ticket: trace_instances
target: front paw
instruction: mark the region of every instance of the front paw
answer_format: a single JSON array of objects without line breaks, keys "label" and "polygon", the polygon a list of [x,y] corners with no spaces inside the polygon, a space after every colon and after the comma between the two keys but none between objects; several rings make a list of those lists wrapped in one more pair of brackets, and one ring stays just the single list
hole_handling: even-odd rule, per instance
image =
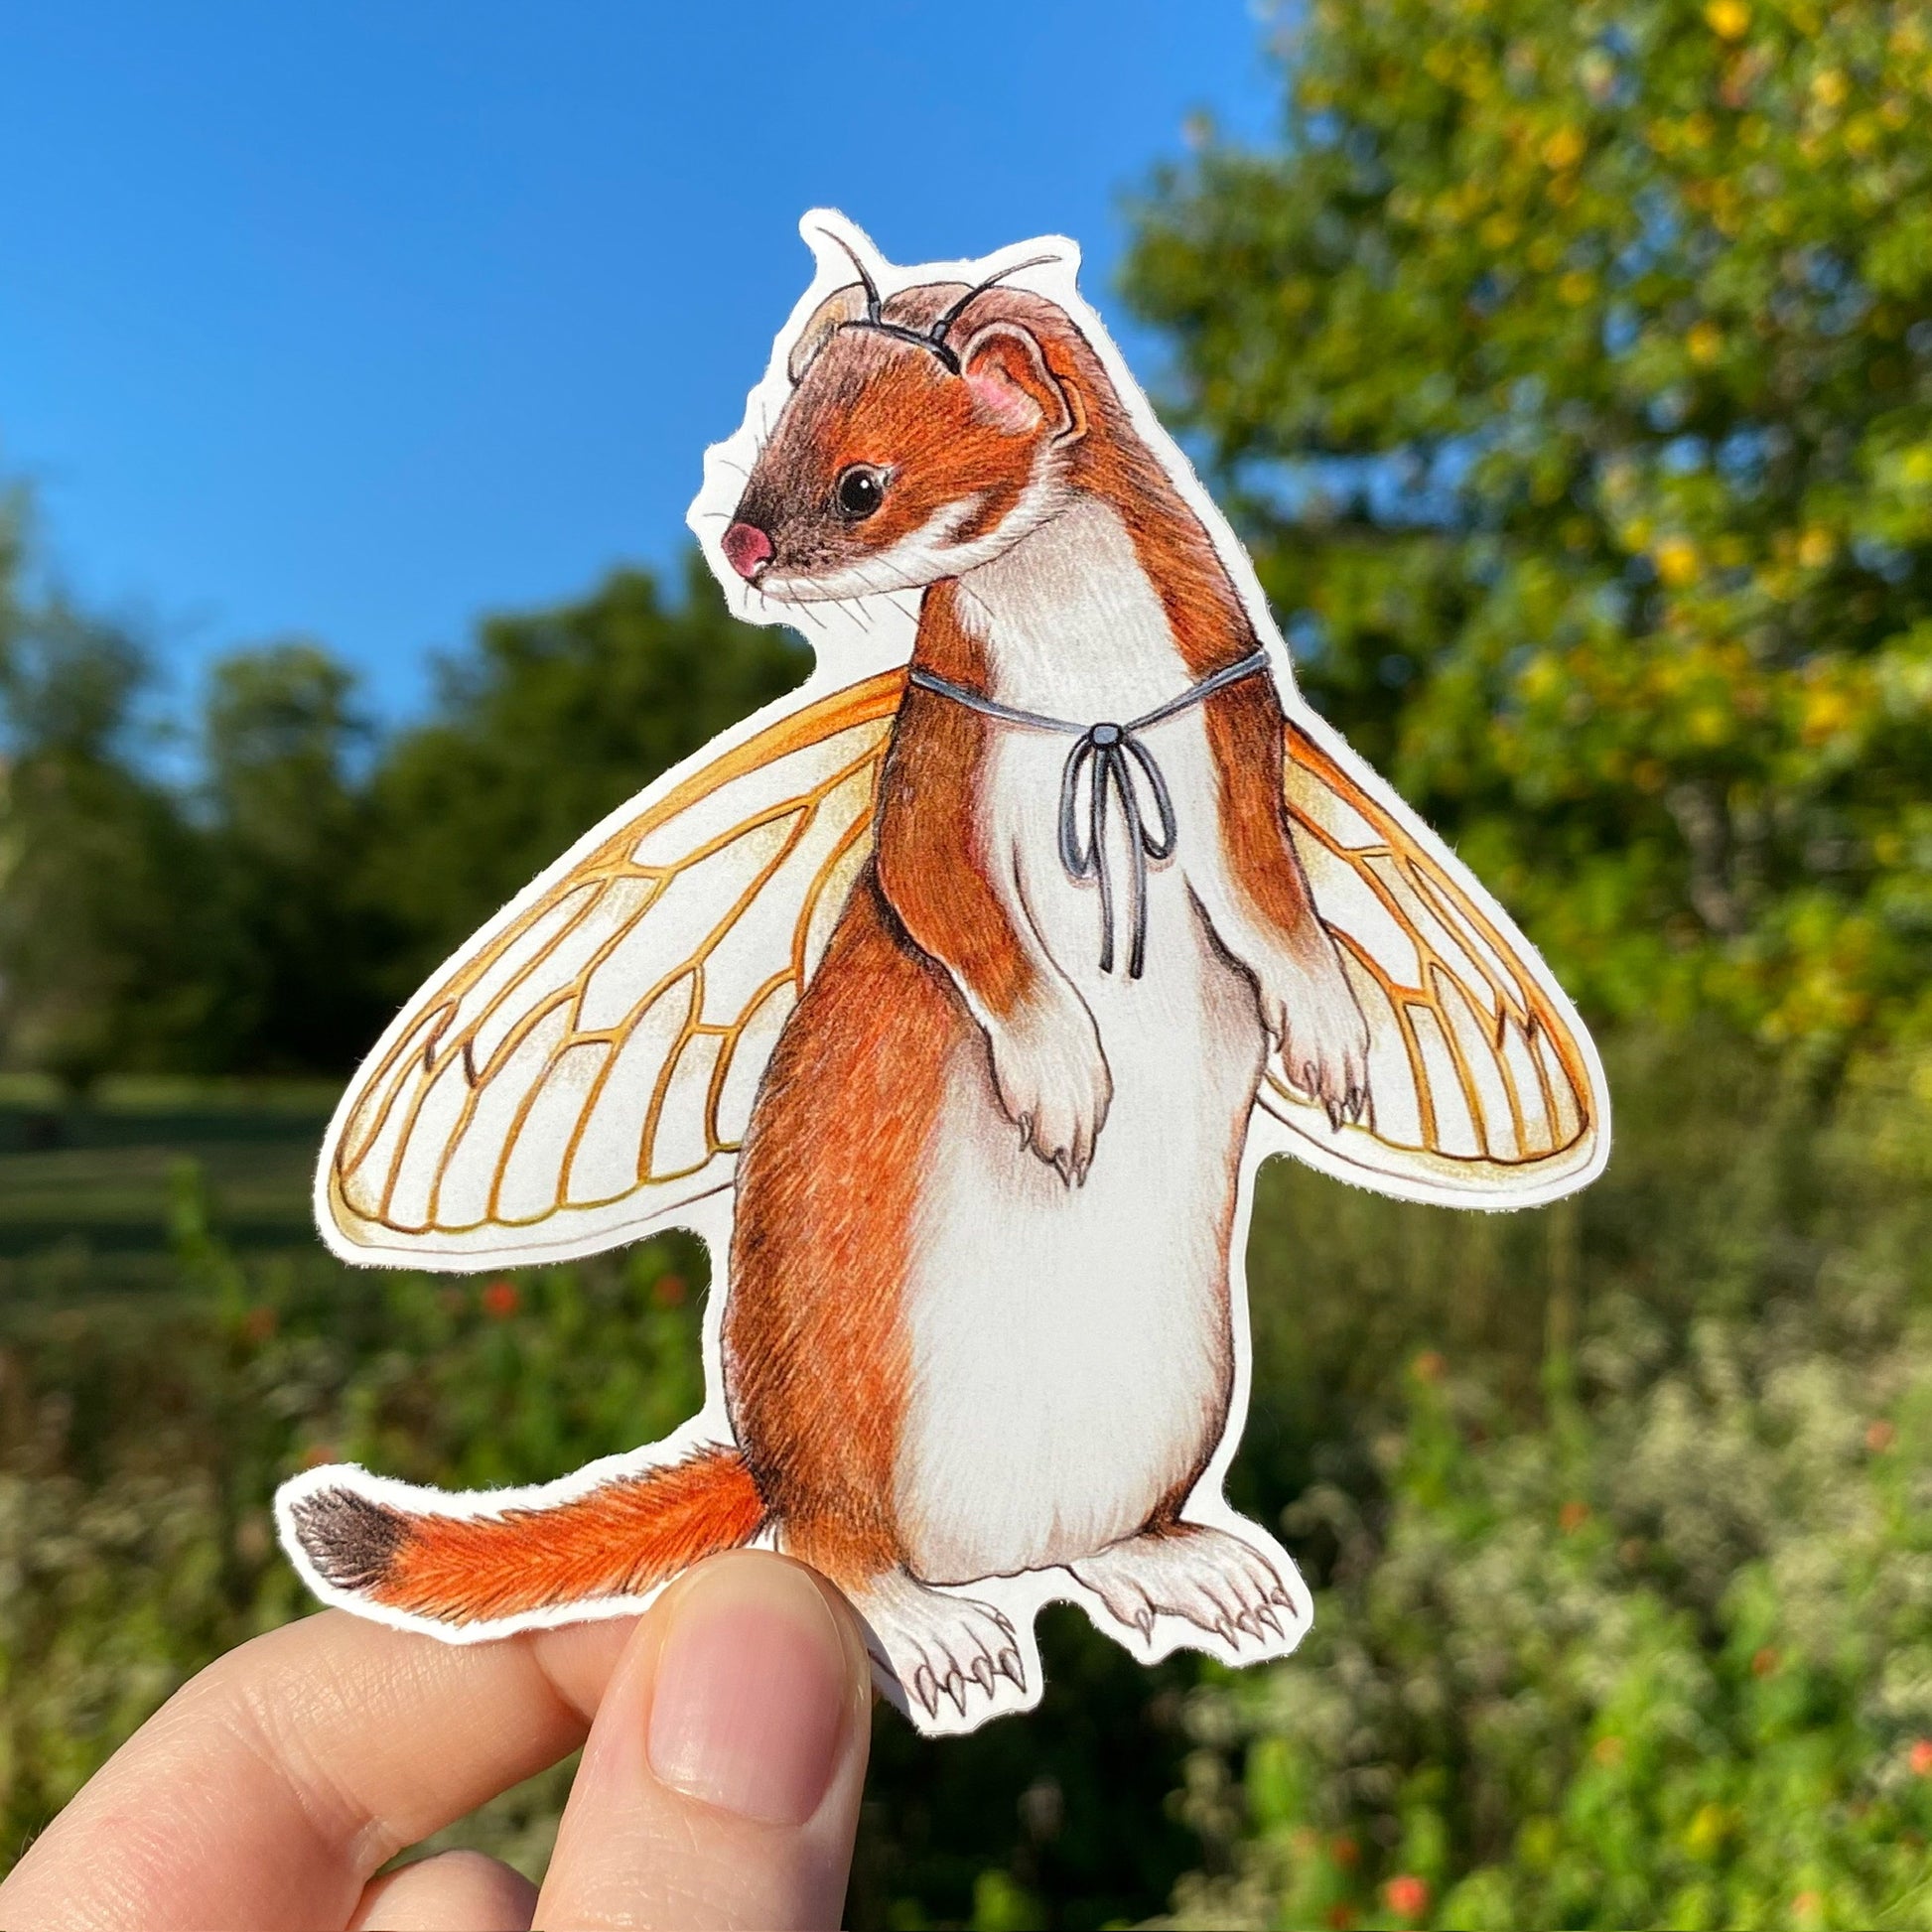
[{"label": "front paw", "polygon": [[1111,1077],[1092,1019],[1078,999],[1069,993],[1056,998],[1037,996],[989,1029],[993,1075],[1001,1106],[1021,1131],[1021,1144],[1056,1169],[1069,1186],[1083,1182],[1112,1098]]},{"label": "front paw", "polygon": [[1332,944],[1324,933],[1317,944],[1276,958],[1258,978],[1263,1024],[1279,1050],[1290,1082],[1322,1104],[1333,1129],[1361,1117],[1368,1098],[1368,1028]]}]

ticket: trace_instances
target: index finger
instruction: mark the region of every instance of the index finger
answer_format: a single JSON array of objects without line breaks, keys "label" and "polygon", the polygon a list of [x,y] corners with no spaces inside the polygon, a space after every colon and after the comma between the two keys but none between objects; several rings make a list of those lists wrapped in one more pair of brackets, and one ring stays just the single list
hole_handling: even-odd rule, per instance
[{"label": "index finger", "polygon": [[0,1924],[81,1928],[305,1928],[345,1923],[368,1877],[391,1857],[515,1782],[556,1761],[579,1744],[635,1619],[586,1624],[461,1647],[327,1610],[252,1640],[192,1679],[89,1782],[0,1885]]}]

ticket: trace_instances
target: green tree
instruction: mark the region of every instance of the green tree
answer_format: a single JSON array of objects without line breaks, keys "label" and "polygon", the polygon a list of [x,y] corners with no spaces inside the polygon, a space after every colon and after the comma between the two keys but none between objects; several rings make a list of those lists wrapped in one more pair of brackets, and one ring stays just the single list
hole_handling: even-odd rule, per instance
[{"label": "green tree", "polygon": [[785,633],[731,619],[696,553],[687,562],[681,602],[670,604],[644,570],[616,570],[589,599],[548,612],[494,617],[483,621],[473,654],[443,661],[437,712],[387,748],[372,786],[379,830],[368,873],[369,897],[395,923],[403,942],[391,962],[388,993],[399,999],[448,951],[607,812],[719,731],[799,683],[810,663],[804,649]]},{"label": "green tree", "polygon": [[387,1017],[371,990],[371,976],[393,936],[362,895],[371,821],[366,789],[372,728],[353,706],[353,676],[317,644],[288,642],[230,656],[214,669],[203,716],[205,790],[217,886],[219,966],[206,1053],[210,1063],[252,1071],[347,1069]]},{"label": "green tree", "polygon": [[21,548],[16,520],[11,540],[0,544],[0,1059],[53,1074],[71,1090],[83,1089],[106,1070],[172,1064],[206,1019],[207,875],[205,846],[173,793],[147,770],[138,755],[139,711],[150,678],[147,659],[132,638],[56,601],[33,608],[17,593]]},{"label": "green tree", "polygon": [[1289,89],[1285,141],[1272,153],[1208,142],[1143,204],[1126,282],[1135,305],[1173,338],[1174,412],[1237,500],[1273,600],[1291,618],[1310,691],[1496,884],[1598,1011],[1630,1015],[1714,1005],[1773,1037],[1852,1037],[1932,1014],[1932,14],[1916,0],[1825,6],[1810,0],[1315,0],[1281,37]]}]

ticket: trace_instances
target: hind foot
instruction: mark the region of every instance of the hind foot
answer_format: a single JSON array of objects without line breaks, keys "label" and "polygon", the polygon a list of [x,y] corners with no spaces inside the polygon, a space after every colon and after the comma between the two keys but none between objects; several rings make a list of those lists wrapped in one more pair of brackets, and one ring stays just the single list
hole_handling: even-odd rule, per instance
[{"label": "hind foot", "polygon": [[1287,1653],[1299,1640],[1309,1622],[1306,1593],[1290,1565],[1293,1588],[1263,1551],[1226,1531],[1184,1523],[1128,1538],[1069,1566],[1075,1579],[1098,1595],[1112,1617],[1138,1635],[1142,1649],[1153,1649],[1156,1616],[1177,1617],[1218,1638],[1225,1651],[1246,1661]]},{"label": "hind foot", "polygon": [[868,1646],[885,1679],[880,1688],[924,1730],[962,1730],[1003,1712],[1028,1705],[1028,1675],[1021,1643],[1009,1619],[989,1604],[919,1584],[901,1570],[878,1575],[846,1592],[866,1625]]}]

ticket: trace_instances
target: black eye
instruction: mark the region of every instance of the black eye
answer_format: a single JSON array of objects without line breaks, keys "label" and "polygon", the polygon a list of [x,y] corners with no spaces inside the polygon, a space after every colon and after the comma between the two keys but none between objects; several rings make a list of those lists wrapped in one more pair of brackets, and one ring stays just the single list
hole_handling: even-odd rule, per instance
[{"label": "black eye", "polygon": [[844,471],[837,481],[834,493],[839,510],[850,519],[859,520],[870,516],[878,510],[883,500],[885,482],[883,473],[868,466],[853,466]]}]

